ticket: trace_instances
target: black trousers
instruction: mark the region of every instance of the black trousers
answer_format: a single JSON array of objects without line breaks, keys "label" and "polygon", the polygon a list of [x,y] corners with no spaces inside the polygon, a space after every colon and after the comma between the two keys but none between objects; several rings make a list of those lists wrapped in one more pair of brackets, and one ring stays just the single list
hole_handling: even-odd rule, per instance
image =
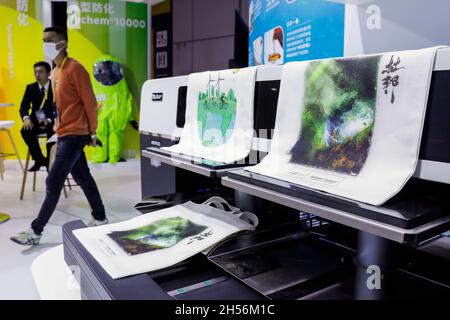
[{"label": "black trousers", "polygon": [[[49,124],[46,128],[42,129],[39,127],[38,123],[33,122],[33,129],[29,130],[21,129],[21,133],[23,138],[29,149],[32,159],[39,162],[43,162],[46,160],[40,148],[38,140],[37,135],[42,134],[47,134],[47,138],[50,138],[54,133],[52,128],[53,124]],[[47,143],[47,155],[49,155],[51,147],[54,143]]]},{"label": "black trousers", "polygon": [[92,209],[92,216],[98,220],[105,220],[105,210],[97,185],[90,172],[84,152],[84,148],[90,141],[90,135],[87,136],[68,136],[58,139],[58,143],[55,160],[53,163],[46,180],[46,195],[38,216],[32,223],[32,228],[37,235],[41,233],[51,217],[59,200],[64,183],[70,172],[73,178],[83,191]]}]

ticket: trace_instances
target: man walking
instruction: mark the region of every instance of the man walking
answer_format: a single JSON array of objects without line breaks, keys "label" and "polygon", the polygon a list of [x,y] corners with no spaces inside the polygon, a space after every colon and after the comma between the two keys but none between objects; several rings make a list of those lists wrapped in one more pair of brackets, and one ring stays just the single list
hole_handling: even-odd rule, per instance
[{"label": "man walking", "polygon": [[54,128],[58,136],[58,145],[55,159],[46,181],[46,195],[38,216],[31,224],[31,228],[11,238],[14,242],[24,245],[39,245],[43,230],[55,210],[65,181],[69,173],[82,189],[92,209],[92,220],[88,223],[88,227],[104,224],[108,222],[103,204],[96,184],[90,173],[84,151],[84,146],[89,145],[95,147],[98,141],[95,134],[97,126],[97,102],[94,95],[88,72],[79,62],[67,56],[67,34],[65,30],[54,27],[44,29],[44,50],[46,55],[52,59],[56,66],[52,74],[52,79],[55,107],[57,111]]}]

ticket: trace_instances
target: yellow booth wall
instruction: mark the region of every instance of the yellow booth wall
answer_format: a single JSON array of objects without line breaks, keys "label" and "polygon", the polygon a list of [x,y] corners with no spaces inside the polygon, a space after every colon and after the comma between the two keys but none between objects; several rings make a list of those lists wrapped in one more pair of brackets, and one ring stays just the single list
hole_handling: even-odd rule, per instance
[{"label": "yellow booth wall", "polygon": [[[27,84],[31,83],[35,81],[34,77],[33,66],[35,62],[44,60],[42,36],[43,28],[42,23],[34,19],[30,16],[25,20],[23,15],[16,10],[6,6],[0,5],[0,99],[0,103],[13,103],[14,107],[0,107],[0,120],[11,120],[15,121],[15,125],[10,129],[14,140],[18,148],[20,157],[25,160],[27,148],[21,137],[20,130],[22,126],[22,120],[19,113],[20,104]],[[6,133],[0,131],[0,143],[2,147],[2,151],[6,153],[14,153],[13,149]]]}]

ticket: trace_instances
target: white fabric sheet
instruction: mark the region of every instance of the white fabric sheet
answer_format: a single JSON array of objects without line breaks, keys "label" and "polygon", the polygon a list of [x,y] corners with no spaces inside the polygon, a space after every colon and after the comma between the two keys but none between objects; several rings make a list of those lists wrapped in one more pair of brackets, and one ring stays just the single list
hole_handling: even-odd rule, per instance
[{"label": "white fabric sheet", "polygon": [[189,202],[184,204],[146,214],[120,223],[76,230],[73,233],[83,245],[113,279],[120,278],[136,274],[149,272],[171,266],[207,249],[234,233],[244,230],[253,230],[255,226],[244,221],[246,217],[221,210],[205,205],[200,205]]},{"label": "white fabric sheet", "polygon": [[288,63],[283,70],[274,136],[269,155],[259,164],[247,170],[339,196],[375,205],[380,205],[396,194],[414,173],[417,164],[430,83],[437,47],[419,50],[396,52],[350,58]]},{"label": "white fabric sheet", "polygon": [[253,134],[253,110],[256,67],[249,68],[190,74],[188,81],[188,87],[185,125],[182,132],[179,143],[173,146],[162,148],[172,152],[224,163],[232,163],[246,158],[251,150]]}]

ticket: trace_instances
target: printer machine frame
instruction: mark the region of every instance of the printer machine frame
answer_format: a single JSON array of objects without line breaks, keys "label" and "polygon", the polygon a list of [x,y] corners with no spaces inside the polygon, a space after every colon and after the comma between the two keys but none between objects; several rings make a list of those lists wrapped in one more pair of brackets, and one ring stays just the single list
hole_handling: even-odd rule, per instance
[{"label": "printer machine frame", "polygon": [[[297,195],[288,194],[270,189],[239,178],[240,172],[239,168],[216,170],[193,162],[190,158],[174,157],[168,153],[160,152],[159,147],[172,145],[179,139],[184,118],[184,113],[182,100],[186,93],[187,76],[163,79],[150,80],[145,83],[142,90],[140,127],[142,156],[141,160],[142,198],[174,193],[178,191],[178,180],[183,180],[188,174],[196,179],[203,178],[199,186],[210,181],[235,190],[235,200],[244,209],[259,198],[265,199],[269,202],[278,203],[284,207],[311,213],[326,220],[358,230],[358,249],[355,296],[359,298],[381,298],[380,293],[368,292],[361,279],[366,275],[366,266],[372,264],[378,264],[382,267],[389,265],[386,261],[392,254],[393,241],[415,248],[424,242],[432,243],[432,239],[450,227],[450,214],[427,220],[411,228],[403,228],[364,217],[318,203],[306,200]],[[76,239],[71,231],[84,226],[79,221],[64,225],[64,250],[67,263],[79,265],[82,270],[81,286],[84,298],[119,299],[133,298],[142,299],[161,299],[170,298],[152,278],[145,274],[117,280],[112,280]],[[434,139],[430,135],[436,135],[436,131],[432,132],[434,123],[443,124],[438,114],[447,102],[450,109],[450,94],[439,88],[438,94],[432,92],[434,86],[442,86],[442,82],[450,83],[450,49],[442,49],[438,51],[432,79],[441,77],[440,83],[432,83],[424,133],[424,139]],[[427,157],[427,141],[424,140],[415,178],[450,185],[450,154],[448,161],[439,161],[439,156]],[[256,82],[280,81],[282,67],[261,67],[257,73]],[[236,293],[243,293],[239,298],[248,299],[259,299],[258,295],[234,279],[222,285],[232,284]],[[270,139],[255,136],[253,150],[264,155],[270,150]],[[444,137],[443,142],[450,146],[450,132],[448,137]],[[176,178],[179,173],[182,178]]]}]

